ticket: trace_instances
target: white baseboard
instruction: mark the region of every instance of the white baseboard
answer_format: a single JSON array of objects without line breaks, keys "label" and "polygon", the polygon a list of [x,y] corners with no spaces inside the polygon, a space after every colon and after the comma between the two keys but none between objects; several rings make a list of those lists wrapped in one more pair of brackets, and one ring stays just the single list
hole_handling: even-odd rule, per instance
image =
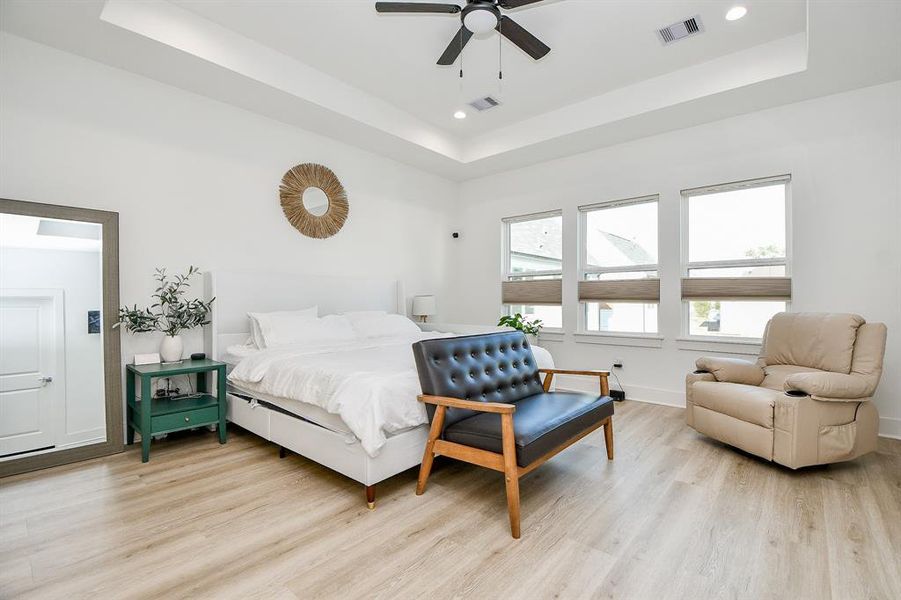
[{"label": "white baseboard", "polygon": [[[649,403],[684,408],[685,404],[684,392],[675,391],[643,386],[627,385],[626,388],[628,399]],[[568,391],[591,393],[596,393],[598,388],[597,379],[582,377],[559,375],[556,380],[558,389]],[[616,378],[610,376],[609,381],[611,387],[620,387]]]},{"label": "white baseboard", "polygon": [[901,440],[901,418],[885,417],[880,417],[879,435],[883,437]]},{"label": "white baseboard", "polygon": [[[682,408],[686,407],[684,392],[642,386],[628,385],[627,390],[627,399],[631,401]],[[901,418],[885,417],[880,417],[879,436],[894,439],[901,439]],[[569,378],[560,375],[558,388],[562,391],[585,392],[596,392],[596,380],[590,389],[585,384],[585,378]],[[616,380],[611,377],[611,385],[616,386]]]},{"label": "white baseboard", "polygon": [[685,408],[685,396],[683,392],[678,392],[656,388],[630,385],[627,391],[627,399],[651,404],[669,406],[679,408]]}]

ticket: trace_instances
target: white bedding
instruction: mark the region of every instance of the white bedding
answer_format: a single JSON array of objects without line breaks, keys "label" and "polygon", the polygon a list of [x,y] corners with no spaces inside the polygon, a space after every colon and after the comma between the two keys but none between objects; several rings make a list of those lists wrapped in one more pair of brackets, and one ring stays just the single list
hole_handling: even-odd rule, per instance
[{"label": "white bedding", "polygon": [[[230,381],[251,392],[256,391],[312,404],[340,417],[359,440],[364,450],[372,457],[377,456],[389,434],[427,423],[425,407],[415,399],[421,391],[411,347],[417,340],[455,336],[436,332],[421,332],[416,334],[314,347],[288,346],[262,350],[230,346],[228,353],[242,358],[228,376]],[[533,352],[539,367],[553,367],[553,360],[545,349],[533,345]]]}]

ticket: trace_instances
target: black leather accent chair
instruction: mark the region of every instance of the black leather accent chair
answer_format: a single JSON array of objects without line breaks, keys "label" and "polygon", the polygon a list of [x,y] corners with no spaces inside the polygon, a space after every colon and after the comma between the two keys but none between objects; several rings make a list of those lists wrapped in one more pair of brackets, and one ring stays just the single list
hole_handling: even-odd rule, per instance
[{"label": "black leather accent chair", "polygon": [[[413,351],[423,393],[418,399],[427,406],[431,427],[420,471],[416,494],[423,494],[435,455],[444,455],[499,471],[505,474],[511,529],[514,538],[520,538],[519,478],[596,429],[604,427],[608,460],[613,458],[613,434],[612,430],[613,402],[609,396],[608,371],[549,369],[539,369],[525,336],[519,332],[501,332],[489,334],[426,340],[413,344]],[[555,374],[585,375],[599,378],[600,395],[549,391]]]}]

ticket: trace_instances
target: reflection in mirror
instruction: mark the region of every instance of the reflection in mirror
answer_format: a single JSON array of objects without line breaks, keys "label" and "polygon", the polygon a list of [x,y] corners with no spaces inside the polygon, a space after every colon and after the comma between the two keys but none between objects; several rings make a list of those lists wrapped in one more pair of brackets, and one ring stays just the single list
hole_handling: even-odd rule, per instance
[{"label": "reflection in mirror", "polygon": [[102,281],[102,225],[94,223],[0,213],[0,416],[0,461],[107,441],[106,426],[102,329],[99,325],[103,298]]},{"label": "reflection in mirror", "polygon": [[323,190],[317,187],[309,187],[304,190],[302,198],[304,208],[313,215],[318,216],[322,216],[328,211],[329,205],[329,199]]}]

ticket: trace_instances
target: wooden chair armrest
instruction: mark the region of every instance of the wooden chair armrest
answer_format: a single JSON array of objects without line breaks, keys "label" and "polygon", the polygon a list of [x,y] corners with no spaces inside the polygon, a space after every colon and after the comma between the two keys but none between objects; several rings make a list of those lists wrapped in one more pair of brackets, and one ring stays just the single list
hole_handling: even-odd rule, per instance
[{"label": "wooden chair armrest", "polygon": [[420,402],[433,404],[450,408],[456,408],[465,409],[482,412],[504,414],[512,414],[516,408],[513,404],[474,401],[456,398],[429,395],[419,395],[418,399]]},{"label": "wooden chair armrest", "polygon": [[554,368],[552,369],[542,368],[537,370],[541,373],[563,374],[570,375],[578,375],[593,376],[597,377],[602,376],[609,376],[610,372],[603,370],[580,370],[558,369]]},{"label": "wooden chair armrest", "polygon": [[595,377],[599,377],[600,392],[602,396],[609,396],[609,385],[608,381],[609,371],[601,370],[578,370],[547,368],[540,368],[537,372],[546,374],[543,383],[543,388],[545,392],[549,392],[553,379],[554,375],[560,374],[567,375],[578,375]]}]

